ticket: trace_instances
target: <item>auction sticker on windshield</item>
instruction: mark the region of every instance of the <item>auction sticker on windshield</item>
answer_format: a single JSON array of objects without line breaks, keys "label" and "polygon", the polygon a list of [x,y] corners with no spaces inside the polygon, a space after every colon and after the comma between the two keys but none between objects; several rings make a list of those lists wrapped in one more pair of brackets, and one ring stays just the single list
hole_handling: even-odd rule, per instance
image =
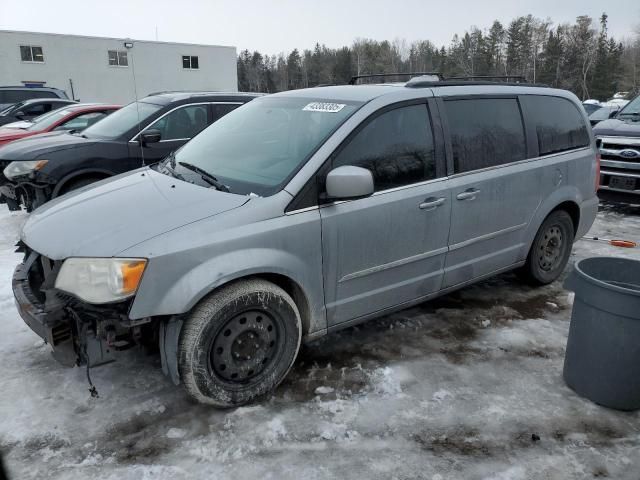
[{"label": "auction sticker on windshield", "polygon": [[313,102],[306,105],[303,109],[303,111],[323,112],[328,113],[336,113],[342,110],[347,104],[330,103],[318,102]]}]

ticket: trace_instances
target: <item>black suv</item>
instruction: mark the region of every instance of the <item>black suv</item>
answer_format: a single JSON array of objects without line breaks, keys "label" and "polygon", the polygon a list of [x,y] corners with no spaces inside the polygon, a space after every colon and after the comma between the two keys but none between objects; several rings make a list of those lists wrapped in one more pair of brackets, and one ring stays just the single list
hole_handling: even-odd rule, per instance
[{"label": "black suv", "polygon": [[29,121],[41,115],[76,102],[69,99],[51,98],[45,99],[31,99],[22,101],[15,104],[0,111],[0,126],[23,120]]},{"label": "black suv", "polygon": [[46,87],[5,86],[0,86],[0,110],[5,108],[11,105],[28,99],[39,98],[58,98],[67,99],[68,97],[65,91],[56,88]]},{"label": "black suv", "polygon": [[0,148],[0,202],[7,203],[10,210],[18,209],[21,204],[29,211],[62,194],[105,178],[157,162],[182,145],[206,127],[234,109],[260,95],[249,93],[164,92],[154,94],[128,105],[81,132],[49,133],[17,141]]}]

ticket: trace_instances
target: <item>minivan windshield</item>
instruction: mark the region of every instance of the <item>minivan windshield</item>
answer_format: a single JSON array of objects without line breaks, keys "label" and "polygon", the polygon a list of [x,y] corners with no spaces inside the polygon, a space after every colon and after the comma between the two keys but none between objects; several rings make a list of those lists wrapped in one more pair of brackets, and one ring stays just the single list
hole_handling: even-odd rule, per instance
[{"label": "minivan windshield", "polygon": [[140,122],[142,122],[164,107],[164,106],[140,101],[131,103],[110,115],[83,131],[83,136],[88,138],[109,139],[114,139],[121,136],[135,127]]},{"label": "minivan windshield", "polygon": [[180,168],[180,163],[198,167],[213,176],[233,193],[266,196],[276,193],[283,185],[304,163],[314,152],[361,104],[356,102],[315,101],[310,98],[280,97],[265,97],[252,101],[221,118],[191,140],[169,159],[172,167],[179,168],[182,176],[193,175],[193,169]]}]

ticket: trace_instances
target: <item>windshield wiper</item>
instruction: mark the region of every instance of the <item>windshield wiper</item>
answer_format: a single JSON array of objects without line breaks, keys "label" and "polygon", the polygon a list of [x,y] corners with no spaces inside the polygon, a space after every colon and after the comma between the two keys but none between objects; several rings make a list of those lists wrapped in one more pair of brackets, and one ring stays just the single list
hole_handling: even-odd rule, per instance
[{"label": "windshield wiper", "polygon": [[218,190],[224,192],[229,193],[230,191],[229,187],[221,183],[216,177],[205,170],[195,165],[185,162],[178,162],[179,165],[185,168],[194,172],[198,173],[204,181],[211,185]]},{"label": "windshield wiper", "polygon": [[185,182],[190,183],[179,173],[175,171],[174,166],[175,166],[174,159],[174,155],[170,154],[167,158],[167,160],[161,163],[160,167],[170,174],[173,177]]}]

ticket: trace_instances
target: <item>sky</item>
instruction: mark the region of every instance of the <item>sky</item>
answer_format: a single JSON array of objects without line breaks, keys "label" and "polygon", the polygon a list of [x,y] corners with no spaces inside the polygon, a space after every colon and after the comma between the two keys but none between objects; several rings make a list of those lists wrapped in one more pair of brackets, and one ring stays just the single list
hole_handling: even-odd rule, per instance
[{"label": "sky", "polygon": [[472,25],[485,29],[496,19],[506,24],[516,16],[530,14],[542,18],[549,18],[555,23],[571,22],[579,15],[586,14],[598,19],[604,9],[609,16],[609,30],[616,38],[631,37],[640,24],[640,0],[450,0],[446,1],[420,0],[279,0],[275,1],[165,0],[32,0],[28,1],[0,0],[0,29],[88,35],[154,40],[180,42],[236,46],[239,50],[248,49],[270,54],[314,47],[316,42],[332,47],[350,45],[355,38],[420,40],[429,39],[439,46],[448,44],[455,33],[462,33]]}]

